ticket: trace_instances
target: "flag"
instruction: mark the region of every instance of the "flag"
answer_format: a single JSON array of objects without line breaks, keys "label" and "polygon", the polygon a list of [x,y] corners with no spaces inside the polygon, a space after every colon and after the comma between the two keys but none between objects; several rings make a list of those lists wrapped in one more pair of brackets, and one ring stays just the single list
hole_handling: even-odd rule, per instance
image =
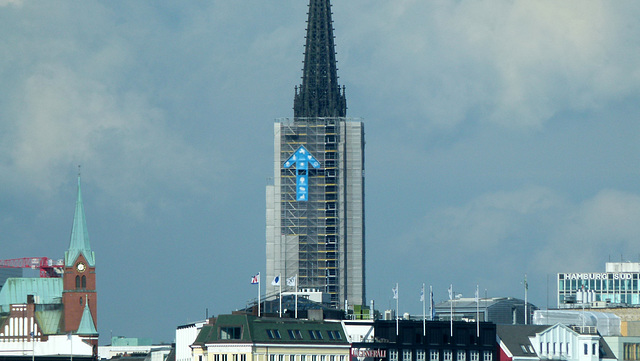
[{"label": "flag", "polygon": [[296,283],[297,275],[290,277],[286,279],[286,282],[287,286],[295,287],[296,285]]},{"label": "flag", "polygon": [[281,282],[280,281],[280,275],[276,275],[278,276],[275,276],[271,284],[275,286],[280,286]]},{"label": "flag", "polygon": [[420,302],[424,302],[424,286],[423,286],[420,292]]},{"label": "flag", "polygon": [[451,284],[448,290],[449,295],[449,299],[452,300],[453,300],[453,293],[452,284]]},{"label": "flag", "polygon": [[434,299],[433,295],[432,286],[430,286],[430,302],[431,318],[432,320],[435,319],[436,314],[435,309]]},{"label": "flag", "polygon": [[478,303],[479,301],[479,292],[478,285],[475,291],[475,302]]},{"label": "flag", "polygon": [[392,289],[393,295],[393,299],[398,299],[398,291],[397,287],[393,287]]},{"label": "flag", "polygon": [[251,278],[251,284],[259,284],[260,282],[260,273],[257,274]]}]

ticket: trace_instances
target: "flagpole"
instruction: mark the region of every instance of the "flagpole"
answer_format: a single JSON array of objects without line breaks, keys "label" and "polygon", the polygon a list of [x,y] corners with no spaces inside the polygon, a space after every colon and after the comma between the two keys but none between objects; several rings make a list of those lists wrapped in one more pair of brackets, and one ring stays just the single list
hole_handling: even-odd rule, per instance
[{"label": "flagpole", "polygon": [[434,318],[434,312],[433,307],[434,309],[433,294],[432,287],[430,284],[430,318],[433,322]]},{"label": "flagpole", "polygon": [[295,318],[298,319],[298,283],[297,276],[298,276],[296,273],[295,280]]},{"label": "flagpole", "polygon": [[421,296],[423,305],[423,336],[426,336],[426,307],[424,294],[425,284],[423,283],[421,292]]},{"label": "flagpole", "polygon": [[450,336],[453,337],[453,291],[452,284],[450,284],[449,292],[450,304]]},{"label": "flagpole", "polygon": [[477,308],[476,322],[477,324],[477,337],[479,337],[479,287],[477,284],[475,296]]},{"label": "flagpole", "polygon": [[258,274],[258,317],[262,316],[261,315],[261,308],[260,310],[261,304],[261,286],[260,271]]},{"label": "flagpole", "polygon": [[281,318],[282,316],[282,283],[281,274],[278,276],[279,292],[280,293],[279,298],[280,302],[279,303],[279,314]]},{"label": "flagpole", "polygon": [[399,332],[399,294],[398,283],[396,283],[396,336],[398,336]]},{"label": "flagpole", "polygon": [[524,308],[525,312],[525,325],[529,324],[528,323],[528,311],[527,307],[528,299],[528,288],[527,277],[526,273],[524,279],[525,297],[525,304]]}]

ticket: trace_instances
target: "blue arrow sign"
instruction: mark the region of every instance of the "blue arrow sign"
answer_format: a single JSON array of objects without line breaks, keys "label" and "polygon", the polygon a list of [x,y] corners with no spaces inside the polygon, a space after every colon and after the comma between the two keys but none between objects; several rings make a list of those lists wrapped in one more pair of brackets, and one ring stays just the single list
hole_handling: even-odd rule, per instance
[{"label": "blue arrow sign", "polygon": [[320,163],[302,146],[300,146],[297,151],[290,156],[284,164],[284,168],[288,168],[295,164],[296,166],[296,183],[297,201],[308,201],[308,177],[307,172],[309,165],[314,168],[320,168]]}]

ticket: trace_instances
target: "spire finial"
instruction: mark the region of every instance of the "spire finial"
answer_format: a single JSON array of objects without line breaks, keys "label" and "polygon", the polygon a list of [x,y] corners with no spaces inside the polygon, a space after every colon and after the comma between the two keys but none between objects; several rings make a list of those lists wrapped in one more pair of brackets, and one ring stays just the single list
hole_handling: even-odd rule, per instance
[{"label": "spire finial", "polygon": [[343,91],[342,95],[338,83],[336,60],[330,0],[310,0],[308,18],[302,82],[295,94],[294,103],[294,118],[325,117],[346,117],[346,99]]},{"label": "spire finial", "polygon": [[78,165],[78,177],[76,206],[73,223],[69,248],[65,253],[65,262],[66,266],[73,266],[77,258],[80,254],[84,255],[86,260],[91,267],[95,266],[95,259],[94,254],[90,247],[89,238],[84,212],[84,208],[82,199],[80,179],[80,173],[81,167]]}]

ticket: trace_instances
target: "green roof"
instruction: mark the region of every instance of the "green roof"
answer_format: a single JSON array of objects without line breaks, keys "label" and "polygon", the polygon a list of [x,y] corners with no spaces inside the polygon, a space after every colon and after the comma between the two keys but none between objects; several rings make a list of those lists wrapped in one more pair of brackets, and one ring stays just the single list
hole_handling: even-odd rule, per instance
[{"label": "green roof", "polygon": [[201,328],[193,344],[198,345],[202,345],[212,337],[211,335],[210,335],[215,328],[210,325],[206,325]]},{"label": "green roof", "polygon": [[85,218],[81,192],[80,176],[78,179],[78,190],[76,206],[70,241],[69,249],[65,253],[65,265],[69,267],[73,266],[79,255],[82,254],[92,268],[95,266],[95,255],[90,246],[88,231]]},{"label": "green roof", "polygon": [[63,282],[62,278],[8,278],[0,292],[0,306],[3,310],[8,311],[11,304],[27,304],[27,295],[35,295],[37,299],[37,304],[61,304],[62,300]]},{"label": "green roof", "polygon": [[259,318],[249,315],[221,315],[215,320],[215,324],[203,327],[196,339],[196,344],[219,343],[244,343],[248,342],[257,343],[275,343],[324,344],[349,344],[340,322],[315,321],[265,317]]},{"label": "green roof", "polygon": [[87,302],[84,307],[83,314],[76,333],[82,335],[94,335],[98,334],[98,333],[95,327],[94,321],[92,316]]},{"label": "green roof", "polygon": [[63,311],[61,304],[60,307],[53,308],[49,308],[41,310],[36,309],[35,317],[37,322],[43,333],[48,335],[53,334],[62,334],[61,326],[61,322]]}]

